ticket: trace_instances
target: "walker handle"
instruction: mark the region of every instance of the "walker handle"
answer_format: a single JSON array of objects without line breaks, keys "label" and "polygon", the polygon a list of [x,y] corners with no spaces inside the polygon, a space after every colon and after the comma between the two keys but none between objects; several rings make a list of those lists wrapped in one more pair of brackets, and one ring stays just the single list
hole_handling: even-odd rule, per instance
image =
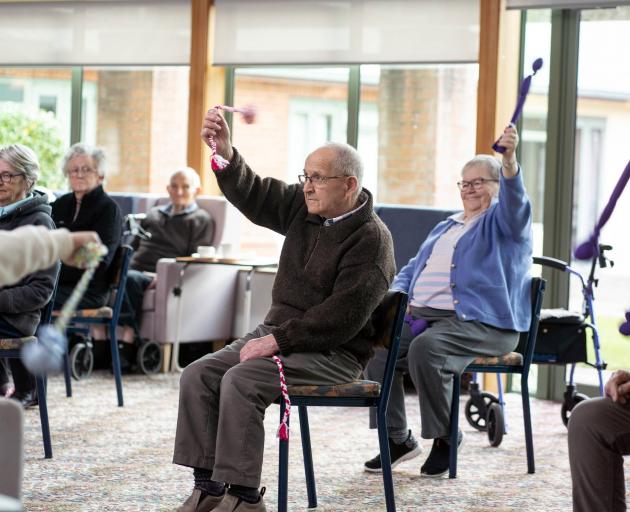
[{"label": "walker handle", "polygon": [[554,268],[563,272],[567,270],[568,263],[558,259],[549,257],[541,256],[534,256],[533,259],[534,264],[537,264]]}]

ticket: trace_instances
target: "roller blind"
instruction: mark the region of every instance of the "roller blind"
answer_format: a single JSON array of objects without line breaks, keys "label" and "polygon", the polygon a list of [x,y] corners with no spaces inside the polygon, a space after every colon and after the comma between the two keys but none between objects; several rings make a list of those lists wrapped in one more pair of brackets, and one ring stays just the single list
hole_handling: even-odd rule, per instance
[{"label": "roller blind", "polygon": [[614,7],[620,5],[630,5],[630,0],[506,0],[506,7],[509,9],[527,9],[542,8],[565,9],[580,9],[605,8]]},{"label": "roller blind", "polygon": [[188,64],[190,58],[191,0],[123,0],[96,1],[0,3],[0,65],[155,65]]},{"label": "roller blind", "polygon": [[214,32],[214,63],[218,65],[241,65],[387,63],[447,63],[476,62],[478,58],[479,26],[479,0],[278,0],[215,0],[216,14]]}]

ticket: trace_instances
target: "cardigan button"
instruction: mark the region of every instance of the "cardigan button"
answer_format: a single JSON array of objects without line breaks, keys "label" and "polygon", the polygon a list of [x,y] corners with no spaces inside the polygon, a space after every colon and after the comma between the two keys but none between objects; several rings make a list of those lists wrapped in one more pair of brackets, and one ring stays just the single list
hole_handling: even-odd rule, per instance
[{"label": "cardigan button", "polygon": [[452,302],[457,305],[458,303],[459,305],[459,300],[457,299],[456,299]]},{"label": "cardigan button", "polygon": [[454,282],[450,284],[451,289],[452,288],[455,288],[456,284]]},{"label": "cardigan button", "polygon": [[452,263],[451,266],[451,268],[456,268],[456,264],[454,263]]}]

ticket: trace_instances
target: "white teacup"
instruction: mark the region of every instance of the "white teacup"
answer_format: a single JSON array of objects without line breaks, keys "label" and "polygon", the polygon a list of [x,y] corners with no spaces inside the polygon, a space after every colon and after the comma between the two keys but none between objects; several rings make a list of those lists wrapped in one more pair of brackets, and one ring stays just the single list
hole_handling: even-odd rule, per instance
[{"label": "white teacup", "polygon": [[228,242],[223,242],[220,246],[219,250],[223,258],[234,258],[238,256],[238,251],[236,245]]},{"label": "white teacup", "polygon": [[197,253],[198,251],[200,257],[205,258],[211,258],[215,257],[216,253],[216,250],[214,246],[199,246],[197,250]]}]

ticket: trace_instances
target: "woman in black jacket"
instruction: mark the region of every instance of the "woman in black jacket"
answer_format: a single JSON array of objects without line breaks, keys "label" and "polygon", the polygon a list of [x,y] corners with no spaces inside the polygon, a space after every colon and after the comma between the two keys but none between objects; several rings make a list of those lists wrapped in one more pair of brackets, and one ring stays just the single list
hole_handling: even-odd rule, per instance
[{"label": "woman in black jacket", "polygon": [[[53,230],[54,225],[50,215],[52,208],[48,205],[47,196],[33,189],[38,177],[39,167],[38,158],[30,148],[19,144],[0,147],[0,230],[12,230],[23,225],[39,225]],[[9,338],[30,336],[34,334],[40,321],[41,311],[51,299],[58,270],[58,266],[54,264],[51,268],[30,274],[15,284],[0,288],[0,338]],[[35,380],[26,370],[19,359],[11,359],[7,361],[11,369],[15,388],[12,398],[21,402],[24,407],[37,404]],[[0,364],[0,396],[8,392],[9,382],[8,372],[4,364]]]},{"label": "woman in black jacket", "polygon": [[[52,205],[52,216],[58,228],[66,228],[72,231],[96,231],[104,244],[108,249],[108,253],[99,266],[84,296],[79,305],[79,309],[96,308],[103,306],[107,303],[109,282],[108,269],[121,242],[123,218],[117,205],[104,191],[102,185],[105,178],[105,156],[103,150],[78,143],[70,147],[63,160],[63,172],[68,178],[72,192],[59,197]],[[55,309],[60,308],[66,301],[82,274],[82,270],[62,265],[55,305]]]}]

